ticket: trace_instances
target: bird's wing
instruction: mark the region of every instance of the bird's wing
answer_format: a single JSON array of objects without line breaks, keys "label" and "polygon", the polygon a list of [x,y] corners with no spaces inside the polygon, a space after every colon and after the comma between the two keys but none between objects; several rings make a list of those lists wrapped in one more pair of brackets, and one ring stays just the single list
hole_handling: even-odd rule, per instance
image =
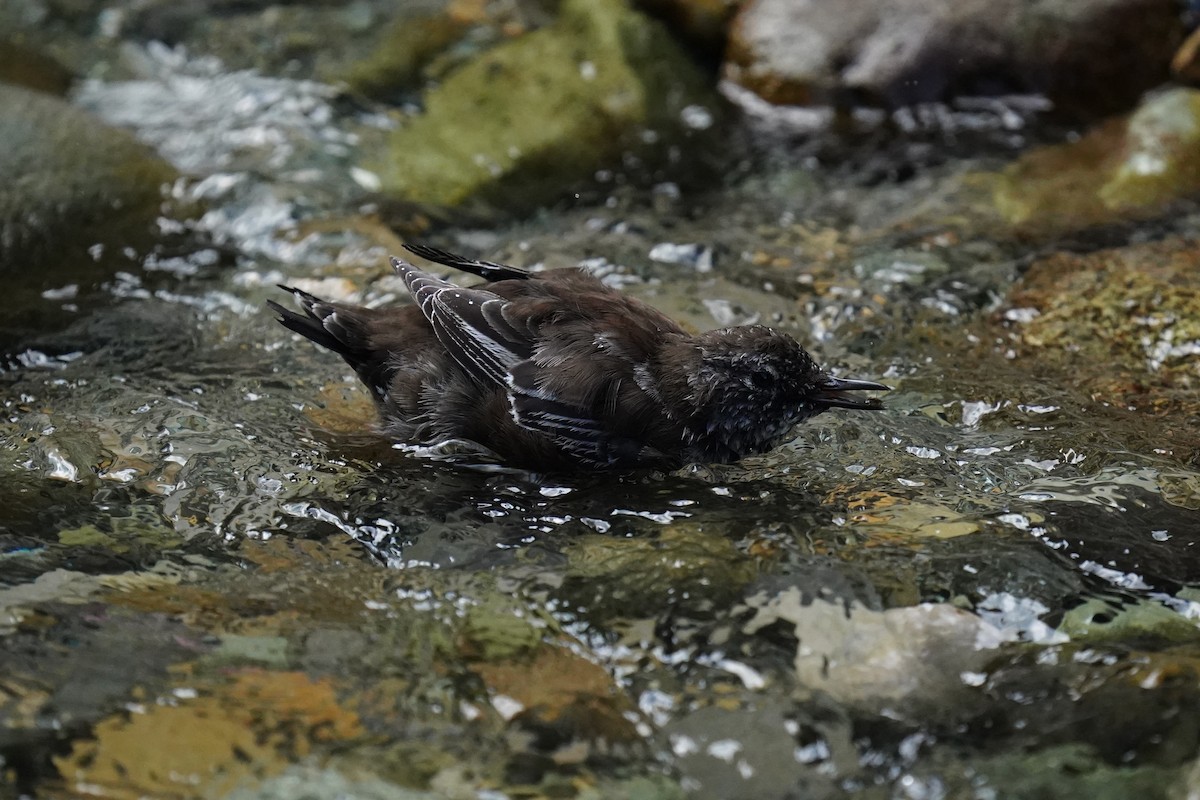
[{"label": "bird's wing", "polygon": [[510,302],[484,289],[462,288],[424,272],[401,260],[393,258],[392,265],[401,277],[442,344],[461,367],[478,380],[506,387],[510,370],[517,364],[530,357],[533,350],[533,331],[512,319],[506,312]]},{"label": "bird's wing", "polygon": [[419,244],[406,243],[402,246],[412,253],[430,261],[474,274],[488,281],[495,281],[509,279],[528,279],[531,273],[518,268],[493,262],[471,259],[442,250]]},{"label": "bird's wing", "polygon": [[564,400],[557,394],[544,388],[540,379],[542,368],[534,359],[528,359],[516,365],[509,373],[508,392],[513,419],[522,427],[545,436],[580,460],[597,465],[606,466],[623,459],[626,449],[636,451],[636,444],[613,435],[609,425],[597,417],[593,411]]},{"label": "bird's wing", "polygon": [[606,466],[636,452],[637,444],[615,435],[594,410],[583,406],[547,387],[546,367],[535,357],[539,330],[514,312],[514,303],[486,289],[460,287],[424,272],[394,257],[392,263],[430,323],[437,338],[459,365],[478,381],[497,386],[507,393],[514,422],[525,429],[547,437],[580,460]]}]

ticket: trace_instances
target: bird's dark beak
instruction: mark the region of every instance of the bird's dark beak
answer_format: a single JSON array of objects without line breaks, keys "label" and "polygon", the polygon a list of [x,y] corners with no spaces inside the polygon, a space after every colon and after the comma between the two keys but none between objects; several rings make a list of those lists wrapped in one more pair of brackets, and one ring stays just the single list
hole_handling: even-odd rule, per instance
[{"label": "bird's dark beak", "polygon": [[877,410],[884,408],[879,398],[863,398],[845,394],[846,392],[866,390],[881,391],[890,391],[891,387],[871,381],[844,379],[827,376],[818,382],[817,390],[810,399],[828,408],[836,407],[852,409]]}]

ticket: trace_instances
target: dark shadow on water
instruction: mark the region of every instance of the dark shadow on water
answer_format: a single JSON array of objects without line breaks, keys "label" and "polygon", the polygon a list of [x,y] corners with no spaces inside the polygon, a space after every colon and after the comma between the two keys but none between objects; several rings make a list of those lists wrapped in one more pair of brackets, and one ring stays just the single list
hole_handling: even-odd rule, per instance
[{"label": "dark shadow on water", "polygon": [[[653,471],[568,475],[548,475],[488,466],[449,463],[398,452],[382,442],[344,438],[334,446],[340,456],[363,470],[341,497],[312,498],[308,507],[294,514],[333,525],[354,537],[385,563],[399,567],[416,560],[433,566],[471,569],[489,567],[509,558],[501,554],[534,545],[551,553],[571,538],[595,533],[615,537],[654,537],[673,525],[703,526],[704,530],[736,540],[759,528],[784,526],[802,535],[828,521],[832,514],[821,506],[818,497],[774,479],[757,479],[742,473],[727,481],[709,470],[666,472]],[[308,528],[301,522],[288,522],[293,534]]]}]

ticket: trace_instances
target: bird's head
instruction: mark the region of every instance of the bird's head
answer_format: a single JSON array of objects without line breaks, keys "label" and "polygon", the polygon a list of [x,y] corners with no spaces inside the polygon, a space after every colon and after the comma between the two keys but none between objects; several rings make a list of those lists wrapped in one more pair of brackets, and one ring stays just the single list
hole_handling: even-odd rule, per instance
[{"label": "bird's head", "polygon": [[886,390],[890,387],[872,382],[834,378],[821,370],[804,348],[789,335],[759,324],[711,331],[692,339],[693,354],[686,377],[694,405],[688,428],[739,455],[763,452],[783,442],[795,425],[830,408],[882,409],[879,399],[857,397],[851,393],[862,390]]}]

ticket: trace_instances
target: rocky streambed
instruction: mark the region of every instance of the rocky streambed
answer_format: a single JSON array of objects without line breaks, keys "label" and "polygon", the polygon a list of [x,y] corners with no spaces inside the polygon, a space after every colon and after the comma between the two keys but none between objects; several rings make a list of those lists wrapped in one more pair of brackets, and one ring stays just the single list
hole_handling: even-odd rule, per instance
[{"label": "rocky streambed", "polygon": [[[1188,7],[1160,2],[994,3],[970,16],[915,0],[851,4],[836,18],[813,3],[427,3],[146,3],[106,6],[21,0],[1,8],[0,272],[10,287],[0,338],[0,797],[425,798],[1187,798],[1200,788],[1200,282],[1198,278],[1200,94],[1189,86]],[[797,429],[794,442],[738,464],[595,477],[484,470],[397,448],[371,431],[371,403],[344,364],[276,326],[263,304],[283,281],[327,297],[379,305],[407,301],[385,260],[409,239],[533,269],[580,265],[700,330],[755,321],[789,330],[835,372],[889,383],[884,413],[824,415]]]}]

